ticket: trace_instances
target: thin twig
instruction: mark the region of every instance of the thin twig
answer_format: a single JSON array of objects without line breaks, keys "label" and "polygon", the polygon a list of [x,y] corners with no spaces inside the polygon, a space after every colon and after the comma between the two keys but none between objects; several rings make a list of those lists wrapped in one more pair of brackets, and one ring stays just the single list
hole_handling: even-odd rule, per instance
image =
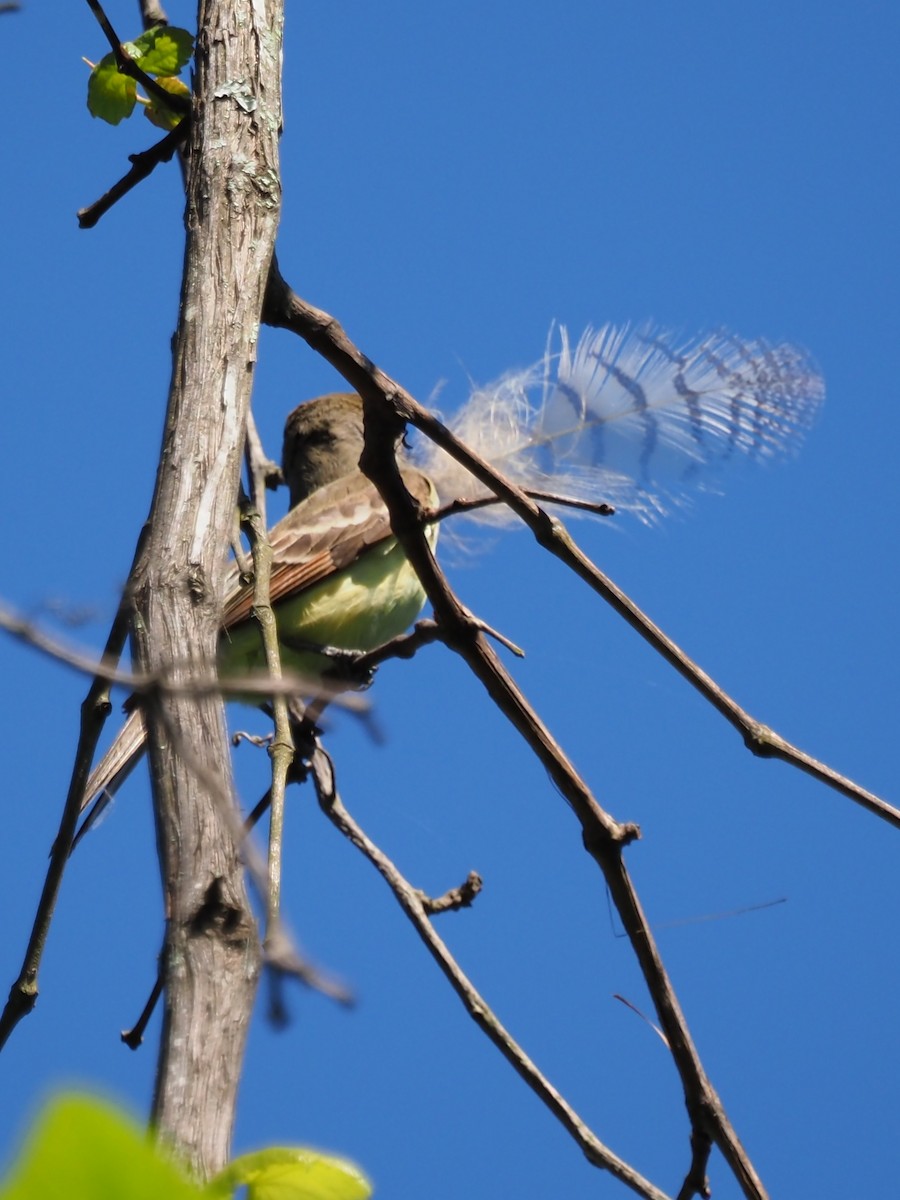
[{"label": "thin twig", "polygon": [[[80,732],[68,791],[57,834],[52,847],[46,875],[20,973],[12,988],[0,1018],[0,1050],[4,1045],[20,1019],[29,1014],[37,1002],[39,969],[83,802],[86,784],[103,725],[111,709],[109,697],[110,679],[107,670],[98,671],[95,664],[84,668],[93,678],[81,707]],[[123,650],[127,634],[130,606],[126,589],[111,627],[101,659],[101,664],[116,664]],[[29,642],[34,635],[27,624],[0,610],[0,627],[8,627],[11,619],[13,633]],[[135,562],[142,551],[146,535],[146,526],[137,540]],[[47,639],[39,648],[49,654]]]},{"label": "thin twig", "polygon": [[186,118],[151,148],[127,156],[133,167],[100,198],[77,213],[79,227],[85,229],[94,227],[102,216],[131,190],[151,174],[157,165],[170,160],[178,149],[185,143],[188,133],[189,120]]},{"label": "thin twig", "polygon": [[431,897],[422,890],[417,889],[417,894],[422,904],[424,910],[430,917],[448,911],[457,911],[462,908],[470,907],[483,888],[483,880],[477,872],[471,871],[464,882],[459,886],[449,889],[439,897]]},{"label": "thin twig", "polygon": [[[285,790],[287,776],[295,751],[286,696],[275,694],[272,698],[274,721],[274,737],[269,746],[272,768],[269,814],[268,887],[264,944],[268,946],[279,925]],[[243,523],[248,532],[254,563],[254,614],[259,624],[268,673],[273,680],[281,680],[282,672],[276,620],[270,597],[272,550],[266,531],[264,519],[256,509],[247,509],[243,515]]]},{"label": "thin twig", "polygon": [[140,672],[121,669],[115,666],[115,660],[104,652],[99,662],[90,652],[73,649],[47,634],[28,619],[19,617],[0,605],[0,629],[52,659],[81,673],[96,677],[108,685],[121,685],[136,696],[151,697],[156,693],[201,695],[220,694],[227,698],[250,696],[262,700],[276,694],[290,697],[312,688],[327,695],[329,704],[337,704],[352,712],[366,713],[370,706],[364,697],[346,691],[336,683],[333,687],[326,680],[313,679],[294,673],[285,674],[280,680],[272,679],[263,671],[227,679],[220,679],[212,673],[195,675],[189,679],[175,677],[181,664],[173,664],[166,672]]},{"label": "thin twig", "polygon": [[691,1137],[691,1162],[681,1188],[678,1193],[676,1200],[691,1200],[695,1195],[707,1200],[712,1194],[707,1173],[708,1163],[713,1144],[706,1132],[694,1130]]},{"label": "thin twig", "polygon": [[[384,662],[393,659],[410,659],[423,647],[444,639],[438,623],[430,619],[426,618],[417,622],[412,632],[401,634],[371,651],[360,655],[357,665],[361,672],[372,671]],[[518,658],[526,657],[525,651],[499,631],[472,615],[473,625],[483,633],[505,647]]]},{"label": "thin twig", "polygon": [[245,464],[247,472],[251,499],[260,516],[264,528],[268,528],[266,509],[266,490],[274,490],[284,482],[280,467],[266,455],[251,408],[248,414],[245,444]]},{"label": "thin twig", "polygon": [[132,1050],[137,1050],[143,1041],[143,1037],[152,1014],[162,995],[164,984],[162,968],[160,963],[157,972],[157,976],[148,998],[143,1007],[138,1019],[130,1029],[122,1031],[120,1037],[122,1042]]},{"label": "thin twig", "polygon": [[361,851],[386,881],[430,953],[471,1016],[528,1085],[570,1133],[591,1163],[608,1171],[639,1195],[651,1200],[666,1200],[665,1195],[601,1142],[582,1119],[546,1078],[501,1023],[460,967],[447,946],[435,931],[420,892],[410,884],[393,863],[365,833],[345,807],[335,785],[333,763],[320,744],[311,754],[310,767],[320,805],[327,816],[346,838]]},{"label": "thin twig", "polygon": [[[533,489],[524,489],[524,495],[537,503],[562,507],[585,512],[597,516],[610,517],[616,514],[616,508],[607,502],[587,500],[551,492]],[[471,499],[463,498],[456,498],[441,507],[435,514],[433,519],[440,520],[457,515],[463,515],[503,502],[497,495],[490,495]]]}]

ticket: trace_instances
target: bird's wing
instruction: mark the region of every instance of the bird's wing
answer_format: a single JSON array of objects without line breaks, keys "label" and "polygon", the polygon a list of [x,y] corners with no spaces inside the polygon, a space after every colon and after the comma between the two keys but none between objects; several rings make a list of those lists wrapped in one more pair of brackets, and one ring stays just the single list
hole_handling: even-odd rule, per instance
[{"label": "bird's wing", "polygon": [[[268,534],[274,555],[270,594],[272,603],[303,591],[354,563],[366,549],[392,535],[387,511],[375,487],[359,471],[324,486],[290,511]],[[81,806],[82,811],[94,801],[94,808],[85,819],[75,841],[80,840],[136,764],[144,749],[147,734],[141,711],[134,710],[89,779]],[[252,583],[243,582],[236,564],[231,563],[226,580],[226,598],[221,627],[231,629],[250,617],[254,596]],[[404,468],[401,475],[414,498],[423,506],[433,505],[437,496],[428,478],[419,470]]]},{"label": "bird's wing", "polygon": [[[377,489],[361,472],[355,472],[321,488],[289,512],[269,533],[273,559],[269,599],[274,604],[283,598],[295,596],[351,565],[370,547],[392,535],[387,511]],[[254,601],[253,583],[242,582],[236,565],[232,564],[226,583],[226,598],[222,624],[224,629],[232,629],[250,616]],[[405,484],[415,499],[424,505],[433,504],[435,492],[423,472],[407,468],[402,471]]]},{"label": "bird's wing", "polygon": [[88,779],[80,808],[81,812],[93,803],[92,809],[85,818],[73,841],[73,850],[90,827],[95,823],[119,788],[131,772],[143,753],[146,740],[146,729],[142,711],[135,708],[130,714],[101,761],[95,766]]}]

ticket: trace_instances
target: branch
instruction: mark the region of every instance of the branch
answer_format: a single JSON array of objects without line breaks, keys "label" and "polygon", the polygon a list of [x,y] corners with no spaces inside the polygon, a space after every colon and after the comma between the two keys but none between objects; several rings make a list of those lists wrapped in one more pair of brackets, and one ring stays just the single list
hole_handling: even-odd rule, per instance
[{"label": "branch", "polygon": [[402,482],[394,452],[401,423],[408,420],[450,452],[529,524],[539,541],[565,560],[572,559],[571,540],[562,528],[520,490],[460,444],[448,431],[357,349],[334,319],[304,303],[286,286],[273,261],[264,313],[269,322],[293,328],[341,372],[364,399],[365,441],[360,467],[377,485],[390,514],[392,527],[432,604],[443,641],[463,657],[496,704],[530,746],[579,820],[585,847],[601,868],[643,973],[680,1076],[691,1125],[691,1138],[715,1141],[749,1200],[762,1200],[767,1194],[727,1117],[723,1106],[704,1070],[622,858],[623,847],[640,835],[637,826],[618,823],[601,807],[484,638],[477,623],[456,598],[436,562],[423,532],[423,518]]},{"label": "branch", "polygon": [[432,603],[443,642],[462,656],[498,707],[531,748],[581,823],[584,846],[601,870],[618,909],[666,1035],[681,1080],[691,1124],[692,1143],[702,1137],[716,1142],[750,1200],[760,1200],[767,1195],[735,1132],[719,1098],[705,1072],[623,860],[624,847],[640,835],[637,826],[617,823],[600,805],[553,736],[513,680],[467,610],[461,605],[434,559],[413,500],[406,491],[391,449],[396,443],[396,418],[389,408],[386,413],[377,407],[374,387],[363,392],[367,435],[360,465],[378,487],[391,515],[391,524]]},{"label": "branch", "polygon": [[281,467],[266,456],[251,407],[248,413],[244,458],[249,482],[249,491],[252,502],[259,513],[264,530],[269,528],[266,514],[266,489],[275,490],[284,483]]},{"label": "branch", "polygon": [[[614,516],[616,511],[614,506],[606,502],[592,501],[554,493],[532,489],[525,489],[523,494],[528,498],[538,503],[564,507],[598,516]],[[435,513],[432,519],[439,521],[455,515],[462,515],[503,502],[497,495],[473,499],[457,498],[443,506]]]},{"label": "branch", "polygon": [[[52,659],[79,672],[93,677],[107,685],[123,686],[136,697],[151,699],[158,695],[206,697],[212,695],[233,698],[249,696],[262,700],[274,696],[292,697],[314,685],[317,692],[324,692],[330,704],[336,704],[355,713],[366,714],[371,706],[364,697],[344,691],[336,684],[332,692],[325,681],[311,679],[293,672],[285,674],[279,679],[273,679],[264,671],[221,680],[213,670],[196,673],[190,678],[183,678],[182,671],[188,665],[186,661],[175,662],[155,671],[125,670],[114,665],[124,643],[124,636],[117,652],[110,651],[110,642],[98,661],[92,652],[74,649],[55,639],[29,620],[15,615],[0,604],[0,629]],[[127,622],[128,609],[124,598],[116,621],[124,618]],[[367,664],[369,656],[363,656],[359,661]]]},{"label": "branch", "polygon": [[[272,783],[270,793],[268,880],[266,903],[266,929],[264,945],[276,934],[279,923],[285,787],[295,749],[290,724],[287,700],[284,694],[273,694],[272,701],[274,720],[274,737],[269,747],[272,766]],[[270,597],[272,550],[266,531],[264,519],[257,510],[245,509],[242,521],[248,532],[254,562],[254,614],[259,624],[268,673],[274,681],[283,678],[275,616]]]},{"label": "branch", "polygon": [[361,851],[386,881],[430,953],[471,1016],[521,1077],[568,1131],[592,1164],[608,1171],[639,1195],[650,1200],[666,1200],[666,1196],[600,1141],[581,1118],[553,1086],[504,1027],[460,967],[447,946],[435,931],[429,918],[435,902],[423,901],[423,894],[410,884],[391,861],[366,834],[346,809],[336,788],[333,764],[321,745],[317,745],[311,756],[310,767],[319,803],[323,811],[344,836]]},{"label": "branch", "polygon": [[454,911],[471,906],[483,887],[483,880],[477,872],[471,871],[462,885],[449,890],[439,897],[431,897],[422,890],[417,889],[416,893],[426,914],[430,916],[447,911]]},{"label": "branch", "polygon": [[189,132],[189,122],[186,118],[160,141],[148,149],[128,156],[129,160],[133,165],[130,171],[115,184],[101,197],[90,205],[78,211],[77,216],[80,229],[94,227],[102,216],[131,190],[148,177],[159,163],[169,161],[186,140]]},{"label": "branch", "polygon": [[[96,670],[96,664],[81,667],[93,678],[81,708],[80,732],[67,795],[21,969],[0,1018],[0,1050],[4,1045],[18,1022],[33,1010],[39,993],[38,980],[42,957],[74,838],[92,762],[103,726],[111,707],[109,696],[109,670]],[[117,664],[127,636],[128,604],[123,596],[110,630],[100,664]],[[0,609],[0,628],[6,628],[15,635],[38,646],[45,653],[54,654],[49,639],[39,638],[26,623]],[[145,529],[138,540],[134,561],[142,552],[146,533]]]}]

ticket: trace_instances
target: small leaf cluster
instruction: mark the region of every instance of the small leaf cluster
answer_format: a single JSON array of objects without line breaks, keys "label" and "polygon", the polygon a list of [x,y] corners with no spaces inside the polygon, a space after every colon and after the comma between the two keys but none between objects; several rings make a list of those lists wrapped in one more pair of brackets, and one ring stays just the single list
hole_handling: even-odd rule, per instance
[{"label": "small leaf cluster", "polygon": [[271,1148],[236,1159],[207,1186],[192,1181],[175,1163],[158,1152],[147,1134],[130,1123],[113,1107],[84,1096],[70,1095],[53,1100],[38,1118],[19,1159],[0,1186],[0,1200],[165,1200],[229,1200],[238,1188],[245,1188],[247,1200],[367,1200],[373,1192],[367,1178],[350,1162],[303,1148]]},{"label": "small leaf cluster", "polygon": [[[145,107],[145,114],[152,123],[163,129],[173,129],[181,120],[183,115],[153,96],[148,99],[138,96],[136,80],[120,71],[114,53],[109,53],[92,69],[88,84],[87,104],[92,115],[115,125],[132,114],[136,103],[140,102]],[[193,50],[193,36],[186,30],[169,26],[155,26],[133,41],[123,43],[123,50],[146,75],[153,77],[166,92],[187,98],[190,94],[189,88],[177,75],[189,61]]]}]

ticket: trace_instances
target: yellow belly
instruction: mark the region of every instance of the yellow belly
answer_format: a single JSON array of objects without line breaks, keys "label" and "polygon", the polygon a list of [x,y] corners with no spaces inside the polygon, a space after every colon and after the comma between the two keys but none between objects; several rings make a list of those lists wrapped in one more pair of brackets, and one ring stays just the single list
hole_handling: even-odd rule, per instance
[{"label": "yellow belly", "polygon": [[[390,538],[370,548],[356,563],[295,597],[276,603],[275,610],[283,668],[316,680],[329,665],[328,659],[305,648],[311,646],[330,646],[349,651],[367,652],[405,631],[420,613],[426,598],[418,578],[395,539]],[[221,636],[219,648],[219,674],[225,677],[266,670],[259,625],[252,619]],[[428,529],[429,541],[433,546],[437,536],[437,526]]]}]

